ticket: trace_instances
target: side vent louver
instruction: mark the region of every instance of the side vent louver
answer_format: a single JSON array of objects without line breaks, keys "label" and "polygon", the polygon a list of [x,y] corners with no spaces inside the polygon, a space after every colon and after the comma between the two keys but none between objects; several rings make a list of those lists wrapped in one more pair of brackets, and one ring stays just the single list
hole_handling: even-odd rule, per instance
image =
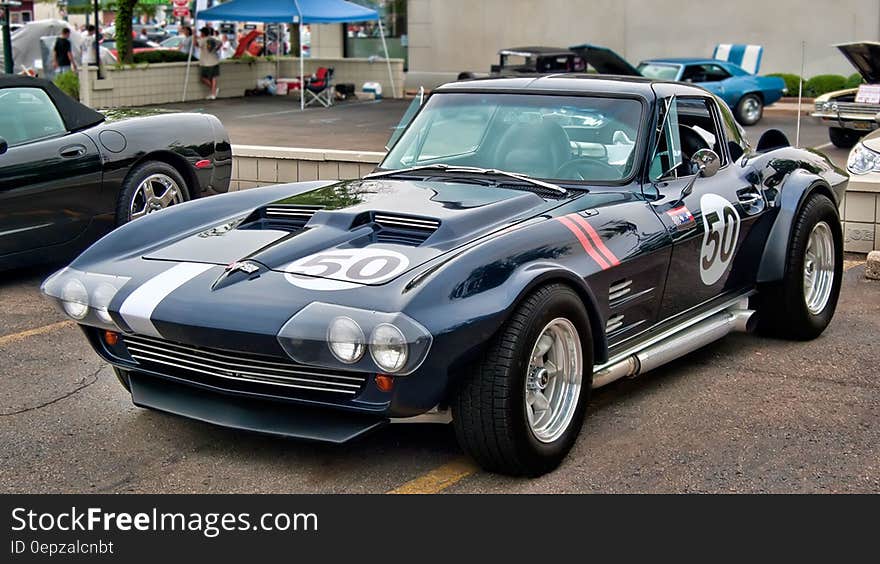
[{"label": "side vent louver", "polygon": [[624,316],[620,314],[613,316],[608,319],[606,326],[606,333],[610,333],[622,327]]},{"label": "side vent louver", "polygon": [[426,240],[439,228],[440,222],[437,220],[377,213],[372,220],[382,228],[376,234],[376,242],[414,246],[419,246]]},{"label": "side vent louver", "polygon": [[609,302],[617,301],[626,296],[631,292],[632,280],[624,279],[612,283],[609,288]]}]

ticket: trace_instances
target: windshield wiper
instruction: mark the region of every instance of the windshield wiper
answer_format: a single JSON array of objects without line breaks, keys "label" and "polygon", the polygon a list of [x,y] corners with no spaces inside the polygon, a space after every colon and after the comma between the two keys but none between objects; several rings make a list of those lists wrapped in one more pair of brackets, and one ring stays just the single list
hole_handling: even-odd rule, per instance
[{"label": "windshield wiper", "polygon": [[443,163],[437,163],[433,164],[421,165],[401,169],[389,170],[372,173],[365,176],[364,178],[370,178],[385,177],[425,170],[438,170],[446,172],[461,173],[468,173],[503,176],[545,188],[561,195],[567,195],[568,191],[564,188],[555,184],[539,180],[534,179],[526,175],[497,169],[489,169],[477,167],[455,165],[451,165]]}]

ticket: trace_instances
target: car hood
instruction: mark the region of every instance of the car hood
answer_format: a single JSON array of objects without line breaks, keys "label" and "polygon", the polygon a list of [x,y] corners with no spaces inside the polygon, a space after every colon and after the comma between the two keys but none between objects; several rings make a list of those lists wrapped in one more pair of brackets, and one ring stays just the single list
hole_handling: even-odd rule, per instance
[{"label": "car hood", "polygon": [[[568,200],[545,200],[532,192],[471,184],[390,179],[370,179],[336,183],[275,201],[244,213],[239,217],[144,254],[145,259],[227,265],[248,260],[268,270],[303,273],[320,278],[351,281],[345,269],[330,265],[323,257],[335,262],[385,254],[399,259],[392,277],[365,277],[365,284],[384,283],[440,255],[463,245],[544,213]],[[312,266],[324,264],[324,268],[298,267],[304,263]]]},{"label": "car hood", "polygon": [[880,43],[876,42],[856,42],[856,43],[837,44],[836,46],[869,84],[874,84],[880,82]]},{"label": "car hood", "polygon": [[622,57],[612,50],[604,47],[587,44],[569,47],[571,50],[581,57],[600,74],[611,74],[625,76],[642,76],[635,67],[634,67]]}]

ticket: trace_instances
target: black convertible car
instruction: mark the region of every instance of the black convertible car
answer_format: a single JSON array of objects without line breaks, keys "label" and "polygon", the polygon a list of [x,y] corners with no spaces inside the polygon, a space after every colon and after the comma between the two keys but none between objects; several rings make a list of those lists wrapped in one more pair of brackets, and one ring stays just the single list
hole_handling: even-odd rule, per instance
[{"label": "black convertible car", "polygon": [[70,258],[117,225],[209,192],[227,192],[231,173],[231,146],[222,124],[214,116],[182,113],[155,115],[115,110],[104,115],[77,102],[47,81],[28,77],[0,76],[0,270],[45,261]]},{"label": "black convertible car", "polygon": [[726,105],[699,87],[647,80],[568,75],[466,81],[435,89],[375,172],[361,180],[308,182],[265,187],[184,204],[118,228],[44,283],[43,290],[80,324],[97,353],[110,362],[137,405],[236,428],[307,439],[343,442],[396,418],[451,415],[462,447],[488,470],[536,476],[559,465],[580,432],[591,389],[621,378],[637,376],[737,330],[808,340],[823,332],[835,312],[842,276],[841,227],[836,206],[848,179],[821,154],[789,147],[783,133],[770,130],[754,148],[745,139]]}]

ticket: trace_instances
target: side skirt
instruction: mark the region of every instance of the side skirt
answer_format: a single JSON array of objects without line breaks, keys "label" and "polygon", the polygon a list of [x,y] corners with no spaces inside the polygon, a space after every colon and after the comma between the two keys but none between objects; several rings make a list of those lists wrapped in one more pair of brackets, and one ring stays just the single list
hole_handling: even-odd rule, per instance
[{"label": "side skirt", "polygon": [[740,295],[700,312],[619,353],[615,353],[607,363],[595,366],[593,370],[592,387],[597,388],[625,377],[634,377],[685,355],[721,338],[734,331],[749,332],[754,328],[754,311],[748,308],[748,297],[755,292],[751,291]]}]

